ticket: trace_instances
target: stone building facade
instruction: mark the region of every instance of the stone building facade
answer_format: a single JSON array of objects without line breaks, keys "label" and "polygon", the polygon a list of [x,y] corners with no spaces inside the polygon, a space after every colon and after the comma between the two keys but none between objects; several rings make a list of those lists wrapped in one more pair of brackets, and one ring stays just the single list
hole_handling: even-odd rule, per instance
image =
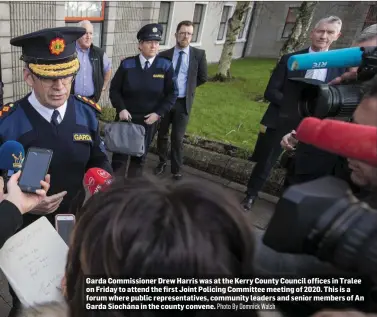
[{"label": "stone building facade", "polygon": [[[66,2],[56,1],[0,1],[0,56],[1,80],[4,84],[4,103],[15,101],[28,93],[29,89],[23,80],[22,63],[19,59],[21,50],[8,44],[11,38],[44,28],[76,24],[80,20],[89,19],[94,25],[94,44],[104,48],[112,62],[114,74],[122,58],[138,53],[136,33],[145,23],[160,22],[164,28],[164,37],[159,49],[164,50],[172,47],[175,43],[174,35],[176,26],[181,20],[192,20],[195,26],[192,45],[205,49],[209,63],[218,63],[225,40],[227,28],[227,20],[232,16],[237,1],[199,1],[163,1],[72,1]],[[250,2],[249,8],[243,18],[243,25],[239,32],[233,53],[233,58],[250,57],[267,57],[276,58],[294,22],[296,9],[301,2]],[[356,35],[365,27],[366,23],[376,23],[376,11],[371,10],[375,2],[320,2],[313,21],[330,14],[338,15],[344,22],[341,40],[337,42],[336,47],[348,47]],[[103,106],[109,105],[108,90],[102,96],[100,102]]]}]

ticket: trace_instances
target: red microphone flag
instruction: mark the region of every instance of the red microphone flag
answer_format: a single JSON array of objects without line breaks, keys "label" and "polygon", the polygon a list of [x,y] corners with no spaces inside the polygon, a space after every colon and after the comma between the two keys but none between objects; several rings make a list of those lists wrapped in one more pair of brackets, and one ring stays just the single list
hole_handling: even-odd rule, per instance
[{"label": "red microphone flag", "polygon": [[102,169],[98,168],[91,168],[85,173],[84,178],[84,183],[85,187],[89,190],[90,194],[92,195],[104,189],[109,185],[111,184],[112,180],[112,176],[106,171]]}]

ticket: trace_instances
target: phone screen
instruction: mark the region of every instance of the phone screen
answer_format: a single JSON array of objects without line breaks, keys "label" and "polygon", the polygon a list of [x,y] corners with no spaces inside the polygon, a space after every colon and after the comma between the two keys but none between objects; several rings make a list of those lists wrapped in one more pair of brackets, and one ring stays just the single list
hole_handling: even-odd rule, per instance
[{"label": "phone screen", "polygon": [[67,245],[69,245],[69,240],[75,224],[75,219],[71,216],[58,216],[56,222],[56,229],[60,235]]},{"label": "phone screen", "polygon": [[41,188],[40,181],[44,180],[47,169],[49,165],[50,159],[52,152],[33,151],[29,151],[24,163],[20,180],[18,185],[25,187],[37,188]]}]

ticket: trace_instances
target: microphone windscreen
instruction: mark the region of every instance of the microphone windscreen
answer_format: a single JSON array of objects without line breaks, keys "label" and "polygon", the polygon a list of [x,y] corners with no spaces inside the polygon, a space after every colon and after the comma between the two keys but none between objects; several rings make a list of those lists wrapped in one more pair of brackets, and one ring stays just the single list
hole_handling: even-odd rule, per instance
[{"label": "microphone windscreen", "polygon": [[373,166],[377,166],[377,128],[372,126],[368,126],[335,120],[325,119],[318,123],[312,136],[309,131],[313,130],[313,118],[306,118],[301,123],[297,131],[296,138],[301,142],[307,143],[326,151],[345,157],[363,161]]},{"label": "microphone windscreen", "polygon": [[100,168],[91,168],[85,173],[84,178],[84,185],[89,191],[91,195],[92,195],[104,189],[109,185],[111,184],[112,180],[112,176],[106,171]]},{"label": "microphone windscreen", "polygon": [[288,60],[287,66],[289,70],[306,70],[310,69],[333,68],[340,68],[355,67],[361,65],[362,61],[363,51],[360,47],[354,47],[350,48],[346,48],[327,51],[292,55]]},{"label": "microphone windscreen", "polygon": [[17,171],[21,170],[24,161],[25,155],[24,147],[19,142],[15,141],[7,141],[0,146],[0,170],[5,170],[17,172]]}]

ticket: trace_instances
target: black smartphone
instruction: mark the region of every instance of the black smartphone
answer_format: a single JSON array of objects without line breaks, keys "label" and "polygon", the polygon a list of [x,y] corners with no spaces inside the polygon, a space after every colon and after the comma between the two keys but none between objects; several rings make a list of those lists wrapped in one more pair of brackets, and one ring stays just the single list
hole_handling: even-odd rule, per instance
[{"label": "black smartphone", "polygon": [[48,172],[49,166],[52,158],[53,150],[34,147],[30,147],[28,151],[25,159],[22,166],[21,175],[20,179],[18,184],[23,192],[34,193],[37,189],[41,189],[40,181],[45,179],[45,177]]}]

